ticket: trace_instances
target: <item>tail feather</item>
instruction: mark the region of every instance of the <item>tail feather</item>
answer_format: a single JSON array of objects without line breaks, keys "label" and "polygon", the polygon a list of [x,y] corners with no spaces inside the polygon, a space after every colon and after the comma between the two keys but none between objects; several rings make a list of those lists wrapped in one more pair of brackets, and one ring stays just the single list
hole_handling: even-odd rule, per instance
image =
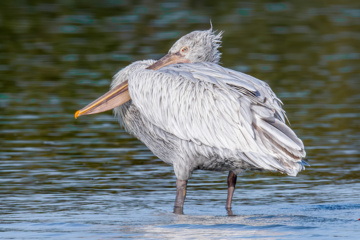
[{"label": "tail feather", "polygon": [[263,118],[256,122],[266,137],[270,144],[278,148],[286,150],[286,152],[290,153],[290,157],[296,157],[297,159],[301,158],[305,156],[304,151],[304,146],[302,142],[288,126],[282,122],[277,119],[273,118]]},{"label": "tail feather", "polygon": [[287,126],[287,125],[280,121],[275,118],[263,118],[264,122],[265,121],[272,126],[277,129],[288,137],[296,144],[302,149],[304,149],[304,147],[303,143],[296,135],[291,128]]},{"label": "tail feather", "polygon": [[302,142],[291,129],[284,123],[278,119],[272,117],[267,118],[258,118],[255,125],[262,141],[264,145],[268,150],[271,156],[277,160],[282,167],[274,166],[278,171],[287,173],[288,175],[295,176],[300,171],[304,169],[307,164],[302,158],[304,158],[306,154],[304,148],[304,146]]}]

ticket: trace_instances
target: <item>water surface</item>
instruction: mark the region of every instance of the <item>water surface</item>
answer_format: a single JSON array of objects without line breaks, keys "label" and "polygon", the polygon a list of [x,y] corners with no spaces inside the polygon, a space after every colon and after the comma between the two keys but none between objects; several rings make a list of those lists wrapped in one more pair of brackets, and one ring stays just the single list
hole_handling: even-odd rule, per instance
[{"label": "water surface", "polygon": [[[360,229],[360,139],[360,81],[360,5],[352,1],[302,2],[225,2],[208,1],[192,3],[160,2],[156,1],[131,3],[127,1],[59,1],[55,3],[45,3],[41,1],[0,1],[0,127],[0,239],[236,239],[245,238],[268,239],[332,239],[356,239]],[[268,82],[282,100],[293,129],[304,142],[311,166],[294,178],[276,173],[261,173],[247,172],[239,177],[233,203],[233,216],[228,216],[225,210],[227,173],[195,171],[189,183],[184,215],[180,216],[171,213],[175,194],[175,178],[172,168],[158,159],[140,142],[122,130],[110,112],[74,120],[73,113],[108,90],[112,75],[133,61],[161,57],[177,38],[193,30],[209,28],[209,18],[216,29],[224,30],[222,65],[250,74]]]}]

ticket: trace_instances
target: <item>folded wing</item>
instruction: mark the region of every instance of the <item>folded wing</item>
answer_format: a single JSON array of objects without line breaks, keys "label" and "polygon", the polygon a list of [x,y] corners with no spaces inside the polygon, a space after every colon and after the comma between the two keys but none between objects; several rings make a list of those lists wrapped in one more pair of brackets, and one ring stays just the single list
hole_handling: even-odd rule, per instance
[{"label": "folded wing", "polygon": [[149,70],[139,70],[129,76],[129,91],[132,100],[143,116],[159,128],[176,136],[181,139],[200,145],[205,145],[218,150],[224,150],[232,152],[234,156],[238,156],[254,166],[262,169],[278,171],[294,175],[303,168],[302,159],[305,155],[303,143],[285,123],[286,115],[281,106],[281,102],[266,83],[248,75],[228,69],[212,63],[196,63],[171,65],[157,71]]}]

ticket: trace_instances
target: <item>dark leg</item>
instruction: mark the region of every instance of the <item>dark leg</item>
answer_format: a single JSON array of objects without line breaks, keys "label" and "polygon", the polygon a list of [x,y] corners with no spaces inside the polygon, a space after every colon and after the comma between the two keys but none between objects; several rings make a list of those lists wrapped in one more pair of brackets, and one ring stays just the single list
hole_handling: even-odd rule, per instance
[{"label": "dark leg", "polygon": [[185,180],[178,180],[177,178],[176,184],[177,190],[175,202],[174,211],[175,214],[183,214],[183,207],[186,195],[187,182],[189,181]]},{"label": "dark leg", "polygon": [[231,211],[231,207],[232,199],[235,188],[237,177],[237,176],[234,172],[230,171],[229,170],[229,174],[227,179],[228,189],[227,199],[226,208],[229,211]]}]

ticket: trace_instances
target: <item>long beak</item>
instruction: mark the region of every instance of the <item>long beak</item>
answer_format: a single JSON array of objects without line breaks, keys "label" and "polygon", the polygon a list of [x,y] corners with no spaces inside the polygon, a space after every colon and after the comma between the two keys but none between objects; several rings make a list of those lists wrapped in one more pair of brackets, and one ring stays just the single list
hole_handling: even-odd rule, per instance
[{"label": "long beak", "polygon": [[112,109],[125,103],[130,100],[130,96],[128,90],[128,82],[126,81],[115,87],[100,97],[83,108],[75,113],[75,119],[82,115],[86,115],[98,113],[106,111]]},{"label": "long beak", "polygon": [[191,61],[184,57],[178,52],[176,53],[168,54],[163,57],[153,64],[150,66],[146,68],[149,69],[157,70],[163,67],[171,64],[182,63],[188,63]]},{"label": "long beak", "polygon": [[[93,114],[102,112],[110,110],[123,104],[127,102],[131,99],[129,94],[128,87],[128,80],[115,87],[97,99],[75,113],[75,118],[78,118],[79,116]],[[148,69],[157,70],[161,68],[170,64],[181,63],[186,63],[191,62],[185,58],[179,53],[175,53],[173,54],[168,54],[163,57],[159,60],[147,68]]]}]

